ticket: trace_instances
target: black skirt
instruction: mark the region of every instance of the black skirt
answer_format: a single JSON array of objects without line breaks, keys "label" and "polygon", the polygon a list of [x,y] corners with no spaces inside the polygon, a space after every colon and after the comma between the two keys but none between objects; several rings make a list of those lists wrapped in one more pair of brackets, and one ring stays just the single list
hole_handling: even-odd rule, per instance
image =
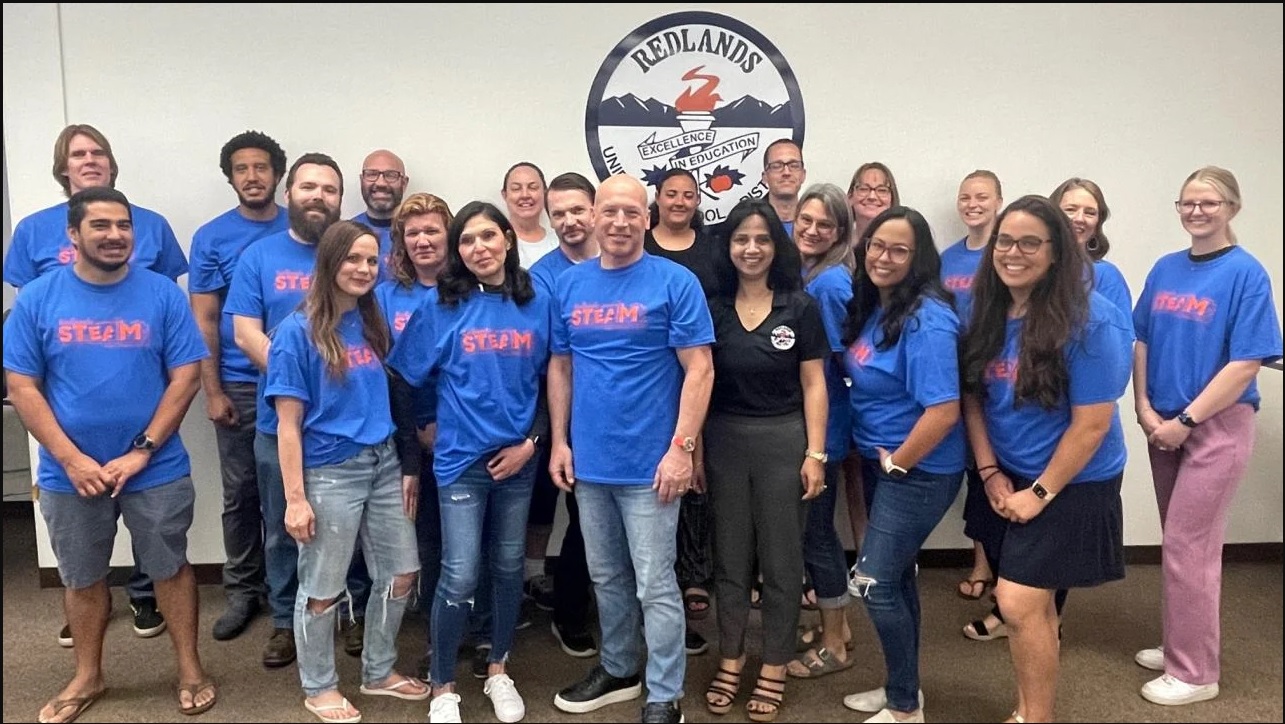
[{"label": "black skirt", "polygon": [[[1124,578],[1123,525],[1121,490],[1123,472],[1107,480],[1083,482],[1065,486],[1037,517],[1025,524],[1008,522],[1002,546],[999,575],[1010,581],[1035,588],[1052,589],[1091,587]],[[1035,482],[1005,470],[1017,490],[1025,489]]]}]

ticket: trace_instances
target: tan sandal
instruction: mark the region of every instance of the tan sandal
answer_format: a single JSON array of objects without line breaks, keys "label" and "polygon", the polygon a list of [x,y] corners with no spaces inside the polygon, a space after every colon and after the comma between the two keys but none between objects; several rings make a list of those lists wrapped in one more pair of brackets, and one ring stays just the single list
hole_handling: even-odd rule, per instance
[{"label": "tan sandal", "polygon": [[[754,722],[772,722],[776,719],[783,704],[786,680],[773,678],[760,673],[754,689],[746,706],[747,717]],[[768,709],[755,709],[750,707],[756,704]]]},{"label": "tan sandal", "polygon": [[733,706],[740,687],[741,673],[732,671],[720,666],[714,677],[709,684],[705,693],[707,709],[712,713],[718,715],[728,714]]}]

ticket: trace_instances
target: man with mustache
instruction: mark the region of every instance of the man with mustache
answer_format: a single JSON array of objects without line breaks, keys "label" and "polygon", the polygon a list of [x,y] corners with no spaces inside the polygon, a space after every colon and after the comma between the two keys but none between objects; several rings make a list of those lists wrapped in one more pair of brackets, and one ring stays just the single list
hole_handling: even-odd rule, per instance
[{"label": "man with mustache", "polygon": [[367,210],[351,220],[368,226],[378,234],[381,261],[380,270],[380,280],[385,281],[392,278],[388,266],[392,248],[391,226],[394,213],[401,203],[409,182],[402,159],[392,152],[384,149],[379,149],[369,154],[363,162],[360,177],[361,194]]},{"label": "man with mustache", "polygon": [[263,524],[254,455],[257,369],[235,344],[231,317],[221,314],[239,257],[251,243],[263,237],[288,230],[287,210],[275,202],[275,193],[286,171],[286,155],[274,139],[257,131],[247,131],[233,137],[220,150],[220,166],[239,203],[199,228],[192,238],[189,289],[192,308],[210,354],[200,368],[208,418],[215,424],[223,489],[222,528],[226,558],[222,578],[228,606],[212,628],[215,640],[228,640],[240,635],[260,610],[260,601],[267,593],[264,571]]},{"label": "man with mustache", "polygon": [[264,401],[262,384],[273,332],[278,324],[299,306],[311,283],[317,244],[327,228],[339,219],[344,180],[338,165],[328,154],[308,153],[298,158],[288,171],[286,192],[288,229],[262,238],[247,247],[237,263],[223,313],[232,317],[235,343],[261,374],[256,403],[254,454],[264,529],[264,553],[269,602],[274,631],[263,653],[263,666],[271,668],[284,667],[295,660],[294,608],[297,585],[297,545],[285,530],[284,520],[286,504],[276,437],[277,418],[274,409]]},{"label": "man with mustache", "polygon": [[[79,252],[70,238],[67,226],[68,202],[65,201],[21,219],[14,229],[10,248],[4,263],[3,280],[19,290],[44,274],[75,263]],[[71,124],[64,128],[55,141],[53,175],[67,198],[87,188],[100,187],[114,188],[119,168],[110,144],[102,133],[89,124]],[[188,272],[188,263],[167,220],[158,213],[131,204],[134,242],[130,265],[150,269],[174,280]],[[135,565],[127,585],[136,636],[146,638],[165,632],[166,623],[157,606],[152,581]],[[58,636],[58,644],[72,648],[74,641],[69,625],[64,625]]]}]

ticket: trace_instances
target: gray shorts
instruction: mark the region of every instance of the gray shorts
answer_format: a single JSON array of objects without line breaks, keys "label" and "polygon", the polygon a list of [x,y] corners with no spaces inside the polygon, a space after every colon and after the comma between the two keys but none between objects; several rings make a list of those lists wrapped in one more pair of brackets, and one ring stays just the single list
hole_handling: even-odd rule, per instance
[{"label": "gray shorts", "polygon": [[195,495],[191,478],[186,476],[169,483],[112,498],[106,494],[85,498],[77,494],[40,491],[40,508],[47,525],[63,586],[72,589],[85,589],[103,580],[108,576],[118,519],[122,517],[132,537],[136,566],[155,581],[172,579],[187,562],[188,532],[192,524]]}]

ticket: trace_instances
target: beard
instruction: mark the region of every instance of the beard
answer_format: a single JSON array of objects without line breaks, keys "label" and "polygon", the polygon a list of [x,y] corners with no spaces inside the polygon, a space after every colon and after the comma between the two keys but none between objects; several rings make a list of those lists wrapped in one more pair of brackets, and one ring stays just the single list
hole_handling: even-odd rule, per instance
[{"label": "beard", "polygon": [[261,200],[249,200],[238,191],[237,194],[239,204],[252,211],[261,211],[269,207],[276,202],[273,194],[265,195]]},{"label": "beard", "polygon": [[[368,209],[384,214],[390,214],[398,208],[403,198],[404,192],[397,187],[372,187],[369,189],[363,189],[363,200]],[[374,200],[371,193],[377,189],[383,192],[390,194],[390,198],[386,200],[382,199]]]},{"label": "beard", "polygon": [[[288,218],[291,230],[295,232],[302,240],[314,244],[318,243],[326,230],[339,219],[339,209],[329,209],[323,202],[315,201],[305,205],[297,205],[293,202],[288,205]],[[325,217],[320,219],[307,213],[314,210],[322,211]]]}]

